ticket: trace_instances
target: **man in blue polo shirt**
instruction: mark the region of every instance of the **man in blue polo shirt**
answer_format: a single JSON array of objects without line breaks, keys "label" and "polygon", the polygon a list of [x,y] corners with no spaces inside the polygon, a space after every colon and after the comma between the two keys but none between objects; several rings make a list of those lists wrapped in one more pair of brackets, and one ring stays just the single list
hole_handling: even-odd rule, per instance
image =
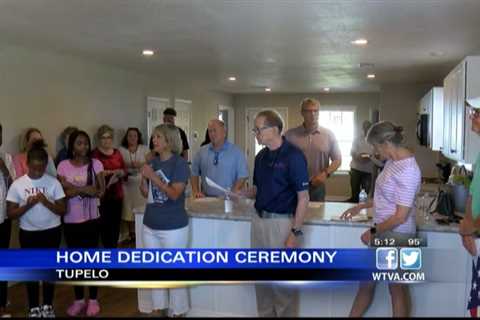
[{"label": "man in blue polo shirt", "polygon": [[[209,178],[222,187],[236,192],[242,189],[248,176],[248,168],[246,159],[244,153],[235,145],[226,140],[226,129],[224,123],[217,119],[212,119],[208,125],[208,132],[211,142],[200,149],[195,156],[192,163],[192,193],[195,198],[210,196],[222,196],[222,192],[207,185],[205,177]],[[201,176],[202,190],[199,189],[199,179]]]},{"label": "man in blue polo shirt", "polygon": [[[294,248],[300,246],[302,238],[302,227],[309,201],[309,179],[306,159],[302,151],[282,137],[283,121],[275,111],[266,110],[259,113],[256,118],[254,131],[258,143],[266,147],[259,152],[255,159],[254,175],[253,179],[254,189],[250,191],[250,196],[255,195],[255,206],[257,214],[252,217],[251,235],[251,244],[253,248]],[[256,294],[258,315],[264,317],[298,317],[298,293],[296,289],[286,288],[275,285],[256,285]]]}]

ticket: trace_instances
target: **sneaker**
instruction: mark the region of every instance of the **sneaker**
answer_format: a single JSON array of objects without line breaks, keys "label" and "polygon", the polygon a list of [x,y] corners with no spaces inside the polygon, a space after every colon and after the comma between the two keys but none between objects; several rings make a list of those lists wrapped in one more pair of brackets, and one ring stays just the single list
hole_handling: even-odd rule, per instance
[{"label": "sneaker", "polygon": [[93,317],[97,315],[100,311],[100,307],[98,302],[99,301],[90,299],[88,303],[88,306],[86,311],[86,315],[89,317]]},{"label": "sneaker", "polygon": [[11,318],[12,316],[7,310],[5,307],[0,307],[0,318]]},{"label": "sneaker", "polygon": [[42,317],[45,318],[55,318],[55,314],[54,309],[52,305],[43,305],[41,308],[42,313]]},{"label": "sneaker", "polygon": [[84,300],[75,300],[71,306],[67,309],[67,314],[72,317],[78,316],[79,315],[83,312],[86,307],[86,304]]},{"label": "sneaker", "polygon": [[42,317],[42,313],[40,307],[35,307],[30,309],[28,314],[27,317],[32,318],[40,318]]}]

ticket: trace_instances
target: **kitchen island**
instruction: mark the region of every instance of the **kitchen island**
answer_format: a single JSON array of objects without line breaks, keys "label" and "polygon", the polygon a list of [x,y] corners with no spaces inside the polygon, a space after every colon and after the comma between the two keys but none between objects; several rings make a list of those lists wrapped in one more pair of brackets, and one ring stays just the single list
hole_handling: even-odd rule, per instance
[{"label": "kitchen island", "polygon": [[[463,248],[457,232],[458,226],[440,226],[432,218],[428,224],[424,222],[423,216],[417,216],[419,234],[427,239],[428,246],[422,253],[426,282],[411,285],[412,309],[412,316],[468,316],[466,309],[470,287],[471,259]],[[223,200],[212,198],[187,200],[187,211],[190,216],[191,247],[202,248],[250,248],[250,217],[255,213],[252,201],[244,201],[234,204],[233,212],[225,213]],[[337,219],[343,212],[355,204],[330,202],[322,203],[310,202],[304,229],[304,248],[364,248],[359,236],[372,224],[372,220],[363,219],[348,222]],[[190,291],[192,309],[188,316],[256,316],[256,304],[254,284],[242,284],[240,285],[204,285],[192,287]],[[299,316],[322,316],[326,317],[347,316],[357,290],[357,282],[329,283],[318,282],[300,285],[300,303]],[[374,300],[366,316],[391,316],[391,306],[390,297],[386,283],[379,283]],[[151,312],[152,304],[149,290],[139,289],[139,311],[147,313]],[[141,234],[143,215],[143,210],[139,208],[136,215],[137,248],[143,247]]]}]

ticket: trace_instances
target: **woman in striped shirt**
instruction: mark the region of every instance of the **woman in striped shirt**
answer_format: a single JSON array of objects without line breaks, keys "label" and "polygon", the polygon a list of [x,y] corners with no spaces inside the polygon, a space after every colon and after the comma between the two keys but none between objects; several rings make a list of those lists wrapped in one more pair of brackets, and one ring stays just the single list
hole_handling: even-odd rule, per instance
[{"label": "woman in striped shirt", "polygon": [[[403,128],[385,121],[373,125],[367,133],[367,142],[373,146],[375,150],[382,158],[387,160],[383,170],[377,178],[375,186],[374,199],[365,204],[360,204],[346,211],[341,217],[348,219],[359,213],[361,209],[374,207],[374,226],[362,234],[361,239],[364,244],[369,245],[374,234],[380,234],[382,238],[388,234],[388,238],[401,238],[416,233],[416,220],[415,199],[421,184],[421,173],[413,154],[410,150],[403,146]],[[389,283],[389,289],[391,296],[393,316],[406,317],[410,314],[411,304],[408,285],[399,283]],[[361,283],[350,313],[350,317],[358,317],[364,314],[372,302],[375,290],[375,282]]]}]

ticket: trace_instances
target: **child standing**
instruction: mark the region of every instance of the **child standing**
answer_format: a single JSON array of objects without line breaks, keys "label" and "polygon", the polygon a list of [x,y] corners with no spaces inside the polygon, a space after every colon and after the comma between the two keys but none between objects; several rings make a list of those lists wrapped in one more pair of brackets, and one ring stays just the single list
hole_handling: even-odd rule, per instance
[{"label": "child standing", "polygon": [[[9,218],[20,220],[19,240],[22,248],[59,248],[61,240],[61,216],[66,213],[65,195],[60,182],[55,178],[45,173],[47,168],[49,157],[43,146],[43,141],[34,144],[27,154],[28,173],[14,181],[7,194],[7,213]],[[53,306],[54,284],[43,282],[43,306],[39,301],[39,282],[27,282],[27,289],[29,308],[28,317],[55,317]]]},{"label": "child standing", "polygon": [[[101,162],[91,157],[91,144],[90,139],[87,133],[83,131],[74,131],[69,137],[68,145],[67,160],[61,161],[57,169],[58,175],[68,199],[67,213],[64,217],[64,232],[66,241],[69,248],[98,248],[100,231],[99,226],[99,217],[98,202],[104,191],[105,187],[103,173],[103,166]],[[77,316],[86,311],[86,316],[95,316],[100,312],[100,308],[97,298],[97,287],[93,286],[89,287],[89,299],[87,304],[84,300],[84,287],[76,286],[74,287],[75,301],[67,310],[68,316]]]}]

